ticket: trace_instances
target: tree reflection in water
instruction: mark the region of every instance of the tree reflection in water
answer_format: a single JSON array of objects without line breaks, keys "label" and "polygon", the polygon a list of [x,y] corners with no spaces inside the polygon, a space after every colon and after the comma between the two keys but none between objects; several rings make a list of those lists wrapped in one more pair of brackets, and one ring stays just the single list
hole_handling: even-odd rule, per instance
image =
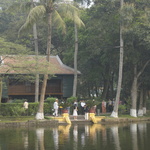
[{"label": "tree reflection in water", "polygon": [[24,149],[27,150],[28,148],[29,143],[28,142],[28,133],[27,132],[23,132],[22,137],[23,137],[24,145]]},{"label": "tree reflection in water", "polygon": [[36,128],[37,141],[37,145],[39,146],[36,146],[36,150],[40,149],[41,150],[45,150],[44,145],[44,128],[38,128],[37,130]]},{"label": "tree reflection in water", "polygon": [[61,125],[56,127],[38,128],[0,128],[0,150],[7,150],[11,149],[20,150],[62,150],[66,149],[71,150],[101,150],[105,150],[103,149],[112,150],[149,150],[150,144],[149,140],[150,138],[150,123],[141,123],[137,124],[133,122],[132,124],[100,125],[102,124],[86,125],[77,124],[67,125]]},{"label": "tree reflection in water", "polygon": [[73,149],[76,150],[77,150],[78,140],[78,126],[76,124],[73,129],[73,138],[74,140],[73,145]]},{"label": "tree reflection in water", "polygon": [[53,138],[55,150],[59,149],[58,148],[59,141],[58,128],[54,128],[52,129],[53,131]]},{"label": "tree reflection in water", "polygon": [[119,137],[118,130],[118,126],[115,126],[111,127],[111,129],[112,133],[115,146],[116,150],[121,150],[120,145]]},{"label": "tree reflection in water", "polygon": [[133,124],[131,124],[130,127],[131,134],[132,140],[133,150],[138,150],[138,146],[137,137],[137,124],[135,123]]}]

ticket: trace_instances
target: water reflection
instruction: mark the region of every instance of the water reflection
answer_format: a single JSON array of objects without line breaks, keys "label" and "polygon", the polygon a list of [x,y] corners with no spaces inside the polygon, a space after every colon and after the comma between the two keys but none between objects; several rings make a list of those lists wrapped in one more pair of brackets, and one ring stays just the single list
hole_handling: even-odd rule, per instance
[{"label": "water reflection", "polygon": [[[58,149],[59,139],[58,132],[58,128],[53,128],[53,136],[54,146],[56,150]],[[60,137],[61,137],[61,136],[60,135]]]},{"label": "water reflection", "polygon": [[138,146],[137,137],[137,124],[131,124],[130,127],[131,134],[132,140],[132,147],[133,145],[132,149],[134,150],[138,150]]},{"label": "water reflection", "polygon": [[28,140],[28,134],[27,133],[23,133],[22,136],[24,143],[24,149],[27,150],[28,148],[28,143],[29,145]]},{"label": "water reflection", "polygon": [[146,140],[145,137],[147,137],[147,124],[145,124],[139,123],[138,126],[139,135],[139,139],[142,145],[144,145],[144,141]]},{"label": "water reflection", "polygon": [[78,126],[76,124],[73,129],[73,138],[74,140],[73,145],[73,149],[76,150],[77,149],[78,141]]},{"label": "water reflection", "polygon": [[44,128],[14,129],[0,129],[0,150],[7,150],[11,149],[20,150],[47,150],[51,149],[56,150],[63,150],[67,149],[80,150],[86,149],[87,150],[105,150],[103,149],[112,150],[128,150],[126,149],[135,150],[149,150],[150,144],[149,140],[150,136],[150,123],[138,123],[140,124],[132,123],[134,124],[112,125],[102,125],[98,124],[90,125],[72,125]]},{"label": "water reflection", "polygon": [[[36,150],[37,150],[41,149],[39,150],[45,150],[44,145],[44,128],[40,128],[36,129],[37,142],[38,144],[37,143],[38,146],[36,146]],[[39,146],[39,149],[38,148]]]},{"label": "water reflection", "polygon": [[114,126],[112,127],[111,128],[112,134],[114,141],[115,149],[117,150],[121,150],[120,146],[119,135],[118,130],[118,126]]}]

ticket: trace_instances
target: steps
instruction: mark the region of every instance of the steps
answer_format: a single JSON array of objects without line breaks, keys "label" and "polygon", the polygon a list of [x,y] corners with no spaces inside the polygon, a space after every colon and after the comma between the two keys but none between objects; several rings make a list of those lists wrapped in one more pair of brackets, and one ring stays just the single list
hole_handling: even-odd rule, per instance
[{"label": "steps", "polygon": [[72,124],[91,124],[93,123],[89,120],[85,120],[84,115],[79,115],[77,116],[77,120],[74,120],[74,118],[71,114],[69,117]]},{"label": "steps", "polygon": [[94,116],[96,115],[92,113],[90,114],[89,115],[90,120],[89,118],[89,120],[85,120],[84,115],[79,115],[77,116],[77,120],[74,119],[73,115],[69,115],[69,117],[67,113],[66,114],[62,114],[64,115],[59,117],[54,117],[54,119],[59,121],[59,123],[63,123],[74,124],[89,124],[101,122],[100,121],[104,118],[106,117],[102,116]]}]

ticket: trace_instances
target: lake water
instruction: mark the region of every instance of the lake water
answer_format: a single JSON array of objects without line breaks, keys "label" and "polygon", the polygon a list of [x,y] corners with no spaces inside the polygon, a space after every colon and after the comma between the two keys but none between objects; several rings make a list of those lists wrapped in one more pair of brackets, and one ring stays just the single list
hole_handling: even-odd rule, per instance
[{"label": "lake water", "polygon": [[98,124],[90,125],[72,125],[44,128],[0,128],[0,150],[150,150],[150,123],[145,123],[141,122],[141,123],[126,124],[116,125],[102,125]]}]

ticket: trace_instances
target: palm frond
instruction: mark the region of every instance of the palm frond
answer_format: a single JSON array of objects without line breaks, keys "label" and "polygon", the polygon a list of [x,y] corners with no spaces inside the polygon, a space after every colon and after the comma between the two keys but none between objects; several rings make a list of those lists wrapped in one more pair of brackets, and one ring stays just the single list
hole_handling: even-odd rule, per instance
[{"label": "palm frond", "polygon": [[54,10],[53,15],[53,25],[57,27],[57,28],[62,30],[63,33],[67,32],[66,31],[66,26],[64,21],[60,15],[56,10]]},{"label": "palm frond", "polygon": [[59,13],[63,16],[61,17],[67,18],[75,22],[77,26],[78,25],[79,27],[84,26],[85,26],[81,19],[80,18],[80,10],[76,7],[70,3],[62,3],[58,5],[58,9]]},{"label": "palm frond", "polygon": [[81,26],[85,27],[85,25],[78,15],[74,15],[74,20],[73,20],[76,24],[77,25],[79,26],[77,27],[83,27]]},{"label": "palm frond", "polygon": [[26,29],[27,29],[33,25],[35,23],[36,23],[37,20],[39,20],[39,18],[43,17],[46,12],[46,10],[44,6],[42,5],[38,5],[40,6],[37,6],[32,9],[31,10],[29,13],[25,23],[23,25],[19,30],[19,35],[20,33],[21,32]]}]

